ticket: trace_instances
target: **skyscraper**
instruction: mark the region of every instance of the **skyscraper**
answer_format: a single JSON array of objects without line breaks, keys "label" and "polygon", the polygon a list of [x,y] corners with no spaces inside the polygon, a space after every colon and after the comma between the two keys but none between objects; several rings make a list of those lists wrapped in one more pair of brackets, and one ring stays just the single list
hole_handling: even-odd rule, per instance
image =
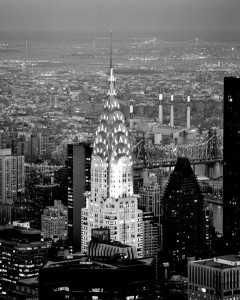
[{"label": "skyscraper", "polygon": [[11,149],[1,149],[0,152],[0,204],[13,204],[17,199],[17,197],[21,195],[24,191],[24,156],[13,156],[11,153]]},{"label": "skyscraper", "polygon": [[161,211],[160,208],[161,190],[160,186],[157,182],[153,182],[149,181],[143,185],[139,192],[140,197],[139,202],[139,208],[143,210],[144,212],[144,256],[155,256],[160,248],[161,238],[161,232],[160,215]]},{"label": "skyscraper", "polygon": [[68,170],[68,238],[69,246],[73,247],[73,251],[81,251],[81,209],[85,207],[86,201],[84,194],[86,191],[90,191],[90,179],[91,175],[90,170],[92,147],[91,143],[80,143],[76,144],[68,144],[68,158],[66,163]]},{"label": "skyscraper", "polygon": [[[110,229],[110,236],[111,240],[116,240],[128,245],[136,246],[138,257],[143,256],[143,220],[142,211],[138,209],[138,198],[133,192],[132,157],[130,144],[129,133],[125,123],[125,118],[120,109],[119,103],[116,97],[115,86],[115,79],[113,73],[112,58],[111,54],[110,62],[109,90],[107,99],[105,100],[104,109],[100,116],[100,120],[95,135],[91,165],[91,190],[86,196],[87,206],[82,211],[82,251],[87,252],[87,247],[88,243],[91,239],[91,230],[95,228],[106,227]],[[111,47],[111,53],[112,55],[112,45]]]},{"label": "skyscraper", "polygon": [[204,253],[205,240],[204,235],[204,208],[203,197],[196,177],[187,158],[178,157],[177,163],[173,172],[171,175],[163,196],[163,221],[162,225],[163,235],[163,252],[165,260],[169,262],[172,270],[182,272],[186,271],[187,261],[187,257],[196,257],[196,259],[201,258]]},{"label": "skyscraper", "polygon": [[223,169],[223,235],[229,252],[240,252],[240,78],[230,77],[226,77],[224,80],[224,151],[223,162],[224,160]]}]

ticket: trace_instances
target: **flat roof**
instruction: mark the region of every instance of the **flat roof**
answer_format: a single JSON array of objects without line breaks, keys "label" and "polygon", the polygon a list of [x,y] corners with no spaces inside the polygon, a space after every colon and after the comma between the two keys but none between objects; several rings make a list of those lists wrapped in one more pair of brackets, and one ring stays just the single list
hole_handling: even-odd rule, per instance
[{"label": "flat roof", "polygon": [[215,268],[222,269],[239,267],[240,269],[240,255],[236,255],[232,254],[233,255],[227,255],[216,257],[210,259],[195,261],[189,262],[192,263],[202,265],[204,265]]},{"label": "flat roof", "polygon": [[82,268],[97,268],[95,269],[104,268],[112,268],[114,269],[118,267],[127,267],[134,266],[147,265],[151,266],[154,260],[154,257],[151,257],[142,259],[138,259],[117,261],[117,262],[110,259],[111,260],[95,260],[91,261],[85,257],[82,258],[65,260],[56,262],[48,261],[43,267],[44,269],[49,268],[77,265]]}]

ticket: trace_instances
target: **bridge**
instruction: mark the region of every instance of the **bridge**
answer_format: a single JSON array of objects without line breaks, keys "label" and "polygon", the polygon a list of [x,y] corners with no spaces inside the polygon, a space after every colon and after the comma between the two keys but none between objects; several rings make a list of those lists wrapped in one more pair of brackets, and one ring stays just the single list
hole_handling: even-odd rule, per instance
[{"label": "bridge", "polygon": [[197,37],[193,38],[189,40],[177,40],[175,41],[171,40],[166,41],[155,37],[152,37],[148,38],[141,38],[141,41],[135,41],[132,43],[130,44],[135,45],[133,44],[140,46],[155,46],[153,47],[165,45],[169,46],[178,45],[192,45],[197,47],[198,46],[210,46],[215,45],[218,43],[211,41],[205,41]]},{"label": "bridge", "polygon": [[207,136],[203,137],[191,144],[185,144],[167,145],[163,146],[154,144],[150,139],[146,139],[143,137],[137,137],[135,143],[132,148],[133,156],[133,164],[134,168],[141,168],[146,167],[151,168],[166,167],[170,167],[175,165],[178,157],[187,157],[192,165],[201,164],[212,164],[216,162],[222,162],[223,158],[223,141],[222,136],[218,136],[216,132],[209,131]]}]

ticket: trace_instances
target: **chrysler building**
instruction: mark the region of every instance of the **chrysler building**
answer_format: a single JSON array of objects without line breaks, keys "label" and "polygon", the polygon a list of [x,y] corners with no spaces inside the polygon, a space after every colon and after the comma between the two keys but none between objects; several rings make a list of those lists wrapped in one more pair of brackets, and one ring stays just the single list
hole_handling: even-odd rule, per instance
[{"label": "chrysler building", "polygon": [[125,118],[120,109],[119,103],[116,97],[115,84],[115,78],[113,73],[112,58],[112,42],[111,44],[109,85],[109,89],[100,118],[95,135],[91,164],[91,191],[86,193],[86,208],[82,208],[81,223],[82,236],[81,247],[82,251],[86,253],[89,242],[91,238],[91,230],[95,228],[109,228],[111,240],[136,247],[137,255],[139,258],[143,256],[143,217],[142,210],[138,210],[138,196],[133,194],[132,156],[128,129],[125,123]]}]

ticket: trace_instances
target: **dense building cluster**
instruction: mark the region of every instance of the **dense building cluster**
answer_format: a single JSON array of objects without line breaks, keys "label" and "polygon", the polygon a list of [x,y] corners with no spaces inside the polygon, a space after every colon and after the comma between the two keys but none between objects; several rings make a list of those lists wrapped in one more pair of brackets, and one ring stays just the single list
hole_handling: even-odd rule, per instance
[{"label": "dense building cluster", "polygon": [[[135,56],[130,51],[128,59],[133,62],[131,70],[118,67],[119,82],[117,86],[112,63],[112,48],[110,54],[109,86],[106,90],[105,75],[76,74],[70,70],[61,71],[31,70],[30,65],[20,66],[15,63],[12,69],[23,68],[15,78],[9,65],[4,64],[1,85],[2,112],[0,122],[0,289],[1,297],[13,297],[9,299],[79,299],[169,299],[173,297],[195,299],[238,299],[240,282],[239,273],[240,258],[238,254],[240,250],[239,160],[239,78],[227,76],[224,80],[224,154],[223,159],[213,155],[205,161],[200,157],[195,164],[189,160],[191,150],[190,145],[205,145],[205,149],[213,152],[217,136],[222,136],[222,121],[217,122],[222,105],[222,84],[219,78],[227,72],[229,66],[221,63],[197,66],[198,78],[189,65],[183,75],[183,64],[174,70],[164,65],[156,65],[154,70],[158,72],[158,79],[148,74],[146,68],[138,74],[134,72],[145,54],[146,48],[140,48]],[[189,151],[180,155],[175,163],[166,167],[149,162],[148,149],[155,145],[166,146],[163,151],[175,151],[177,145],[184,145]],[[199,60],[196,48],[191,55],[184,48],[178,51],[172,49],[166,59]],[[223,224],[216,226],[218,220],[212,208],[213,203],[224,209]],[[156,50],[154,56],[144,57],[145,61],[153,62],[160,59],[161,50]],[[195,117],[203,112],[208,120],[200,129],[200,118]],[[205,73],[212,77],[212,85],[206,85]],[[216,109],[212,116],[208,115],[210,107]],[[223,54],[237,55],[222,48]],[[202,56],[207,55],[207,49],[202,49]],[[171,73],[171,83],[165,81]],[[77,59],[74,55],[63,59]],[[219,72],[208,73],[211,68]],[[166,88],[158,89],[159,83]],[[35,95],[35,101],[29,101]],[[122,280],[115,280],[120,276]]]}]

